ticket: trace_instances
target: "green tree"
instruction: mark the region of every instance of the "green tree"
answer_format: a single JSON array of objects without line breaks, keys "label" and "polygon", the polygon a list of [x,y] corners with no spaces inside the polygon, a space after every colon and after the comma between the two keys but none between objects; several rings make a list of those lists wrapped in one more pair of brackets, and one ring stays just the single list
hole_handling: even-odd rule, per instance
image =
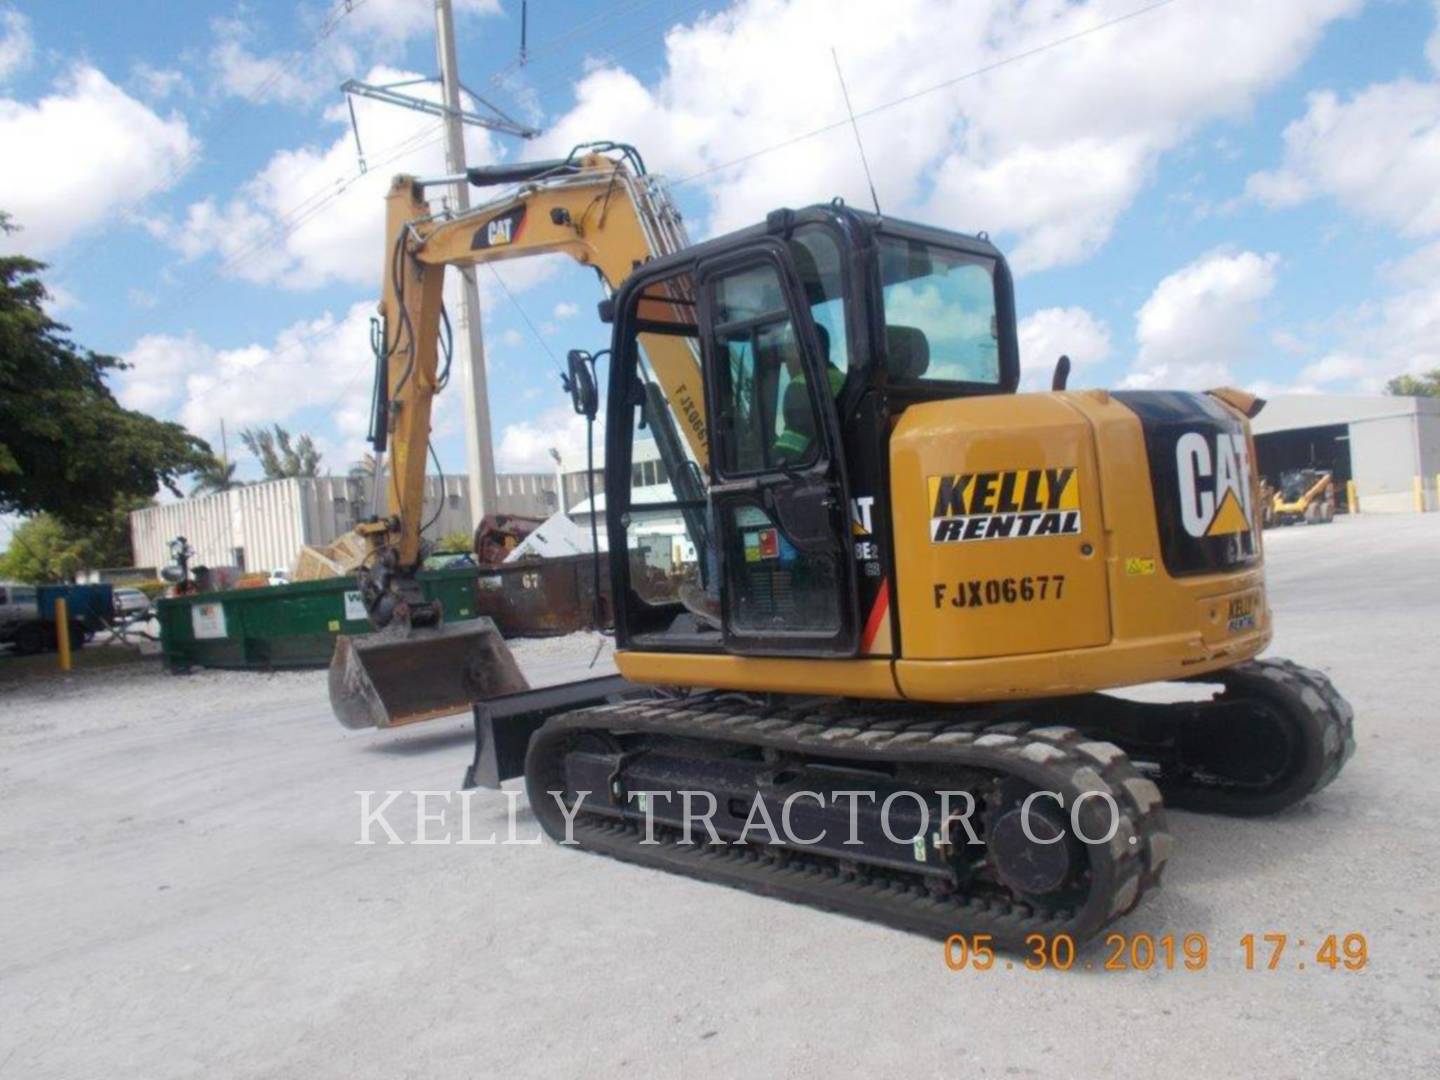
[{"label": "green tree", "polygon": [[468,553],[472,550],[473,538],[469,533],[462,531],[457,531],[445,535],[440,538],[435,549],[437,552],[452,553]]},{"label": "green tree", "polygon": [[191,496],[203,494],[224,492],[243,485],[243,483],[235,478],[236,464],[225,460],[217,456],[213,456],[195,473],[195,481],[191,490]]},{"label": "green tree", "polygon": [[122,496],[103,514],[87,525],[69,523],[52,514],[41,513],[23,522],[12,535],[10,546],[0,558],[0,577],[35,583],[44,583],[73,580],[80,570],[133,565],[129,519],[130,512],[153,505],[153,499],[135,496]]},{"label": "green tree", "polygon": [[1387,382],[1387,393],[1398,396],[1427,397],[1440,397],[1440,369],[1435,369],[1420,376],[1400,375]]},{"label": "green tree", "polygon": [[362,454],[361,458],[351,464],[348,475],[353,479],[357,479],[372,483],[378,468],[378,463],[375,455],[367,452]]},{"label": "green tree", "polygon": [[[48,512],[69,523],[93,523],[107,515],[117,496],[150,497],[163,485],[179,496],[178,478],[199,468],[211,454],[208,445],[181,427],[120,406],[107,384],[107,377],[126,368],[124,361],[79,347],[67,337],[68,328],[48,317],[42,305],[48,295],[39,276],[46,265],[22,255],[0,257],[0,511],[32,515]],[[7,215],[0,211],[0,233],[15,232]]]},{"label": "green tree", "polygon": [[243,443],[259,461],[266,479],[278,479],[294,477],[314,477],[319,475],[321,456],[309,435],[294,437],[279,424],[274,424],[273,431],[264,427],[244,430],[239,434]]},{"label": "green tree", "polygon": [[72,581],[84,564],[83,543],[75,537],[61,520],[53,514],[42,512],[19,525],[13,533],[9,547],[0,561],[0,576],[13,580],[38,584]]},{"label": "green tree", "polygon": [[134,566],[134,556],[131,542],[130,513],[156,505],[152,498],[137,496],[119,496],[108,512],[91,525],[71,526],[71,532],[82,544],[83,569]]}]

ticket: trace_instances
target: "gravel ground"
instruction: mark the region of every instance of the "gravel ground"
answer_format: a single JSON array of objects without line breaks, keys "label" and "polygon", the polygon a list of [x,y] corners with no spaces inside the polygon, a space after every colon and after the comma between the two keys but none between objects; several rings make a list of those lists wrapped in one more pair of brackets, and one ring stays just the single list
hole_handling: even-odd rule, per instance
[{"label": "gravel ground", "polygon": [[[1208,969],[1143,972],[948,971],[936,942],[540,844],[520,846],[359,846],[359,790],[454,789],[468,760],[468,725],[460,718],[391,733],[347,733],[329,718],[322,673],[164,677],[151,662],[0,691],[0,1077],[362,1077],[647,1075],[1214,1076],[1433,1076],[1440,1049],[1436,934],[1440,860],[1433,765],[1440,747],[1434,724],[1440,578],[1440,515],[1363,518],[1266,534],[1278,635],[1273,651],[1327,671],[1356,707],[1359,751],[1340,778],[1320,796],[1269,821],[1233,821],[1172,812],[1177,848],[1162,889],[1121,926],[1129,933],[1208,935]],[[1293,945],[1279,971],[1245,971],[1239,938],[1277,931],[1314,942],[1328,932],[1366,934],[1371,962],[1361,973],[1318,969]],[[536,683],[587,673],[596,637],[518,643],[519,660]],[[473,838],[506,829],[507,795],[488,791],[472,801]],[[387,815],[413,838],[413,800]],[[537,836],[520,796],[519,838]]]}]

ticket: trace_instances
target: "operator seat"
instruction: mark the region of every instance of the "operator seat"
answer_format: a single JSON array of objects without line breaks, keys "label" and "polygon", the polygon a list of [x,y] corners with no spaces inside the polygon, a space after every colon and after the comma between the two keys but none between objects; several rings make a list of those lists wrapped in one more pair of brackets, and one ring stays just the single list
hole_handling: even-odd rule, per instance
[{"label": "operator seat", "polygon": [[[807,441],[814,437],[816,428],[814,411],[807,390],[805,380],[792,379],[786,387],[782,405],[782,419],[784,428],[799,434]],[[831,366],[831,341],[827,327],[817,323],[814,327],[820,347],[822,364],[827,372]]]},{"label": "operator seat", "polygon": [[930,351],[928,339],[922,330],[909,326],[892,324],[885,327],[887,373],[894,379],[907,381],[922,378],[927,371],[930,363]]}]

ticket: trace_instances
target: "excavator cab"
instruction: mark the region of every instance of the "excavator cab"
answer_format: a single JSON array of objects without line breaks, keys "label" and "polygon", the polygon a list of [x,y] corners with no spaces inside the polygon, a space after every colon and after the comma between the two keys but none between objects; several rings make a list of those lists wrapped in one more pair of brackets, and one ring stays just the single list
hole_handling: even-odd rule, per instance
[{"label": "excavator cab", "polygon": [[[1000,252],[985,240],[877,218],[837,204],[772,213],[765,223],[639,268],[615,299],[606,447],[609,550],[628,554],[611,562],[621,648],[747,656],[840,658],[888,655],[894,646],[888,618],[890,517],[885,463],[893,417],[915,402],[1012,393],[1019,380],[1011,275]],[[706,460],[693,460],[650,359],[652,352],[680,340],[692,351],[702,372]],[[632,483],[633,461],[649,439],[655,442],[673,483],[659,486]],[[684,596],[703,586],[717,617],[706,620]]]}]

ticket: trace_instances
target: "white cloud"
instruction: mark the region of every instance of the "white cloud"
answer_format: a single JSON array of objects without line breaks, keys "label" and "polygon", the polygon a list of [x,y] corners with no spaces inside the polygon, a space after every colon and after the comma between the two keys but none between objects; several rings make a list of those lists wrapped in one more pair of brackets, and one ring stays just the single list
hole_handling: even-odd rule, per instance
[{"label": "white cloud", "polygon": [[572,318],[578,314],[579,309],[577,304],[567,301],[563,301],[556,304],[553,310],[553,318],[557,320],[564,320]]},{"label": "white cloud", "polygon": [[1270,339],[1272,345],[1279,351],[1295,355],[1302,355],[1308,352],[1309,348],[1301,337],[1293,331],[1283,329],[1279,329],[1272,332]]},{"label": "white cloud", "polygon": [[1049,387],[1055,364],[1062,354],[1070,356],[1073,372],[1106,359],[1112,350],[1108,327],[1082,307],[1040,309],[1021,321],[1018,327],[1022,382],[1026,388]]},{"label": "white cloud", "polygon": [[46,285],[47,297],[44,303],[45,310],[52,317],[56,317],[66,312],[78,309],[84,306],[77,295],[64,286],[52,282]]},{"label": "white cloud", "polygon": [[239,19],[225,19],[216,21],[217,42],[210,52],[209,61],[220,92],[257,104],[285,103],[302,104],[315,100],[324,90],[329,70],[324,58],[313,58],[303,51],[261,57],[250,50],[251,32],[248,24]]},{"label": "white cloud", "polygon": [[[368,0],[363,4],[356,4],[351,11],[335,22],[336,28],[348,36],[356,39],[371,38],[377,35],[387,39],[402,42],[413,36],[433,33],[435,25],[433,0]],[[456,15],[497,15],[500,11],[499,0],[455,0],[453,7]]]},{"label": "white cloud", "polygon": [[[308,10],[315,38],[303,48],[266,55],[254,52],[254,26],[244,17],[221,17],[212,21],[215,40],[208,56],[218,92],[257,104],[307,105],[334,91],[336,84],[371,64],[400,61],[410,38],[434,34],[434,0],[368,0],[352,5],[325,4]],[[500,12],[499,0],[455,0],[456,15],[494,15]]]},{"label": "white cloud", "polygon": [[1433,69],[1440,71],[1440,1],[1434,4],[1436,12],[1436,25],[1427,41],[1426,48],[1426,56]]},{"label": "white cloud", "polygon": [[369,344],[369,318],[374,309],[372,301],[356,302],[339,318],[329,313],[285,327],[271,341],[227,349],[217,349],[192,333],[182,336],[155,334],[140,338],[124,356],[132,367],[116,377],[117,396],[125,406],[176,419],[218,448],[220,423],[223,419],[232,436],[245,426],[291,421],[305,409],[321,409],[329,415],[325,430],[313,432],[326,438],[335,456],[326,460],[327,467],[341,469],[364,450],[363,437],[368,425],[372,362]]},{"label": "white cloud", "polygon": [[[1382,277],[1392,283],[1396,290],[1378,300],[1354,305],[1337,311],[1325,324],[1331,340],[1327,351],[1302,368],[1291,391],[1323,389],[1327,392],[1380,393],[1389,379],[1401,374],[1417,375],[1440,368],[1440,242],[1435,242],[1382,269]],[[1311,351],[1302,344],[1295,352]]]},{"label": "white cloud", "polygon": [[42,254],[53,251],[90,226],[108,220],[134,200],[137,193],[172,186],[196,156],[197,144],[182,116],[164,118],[124,92],[93,67],[80,66],[61,79],[53,93],[32,104],[0,98],[0,141],[6,163],[0,170],[0,203],[25,230],[0,242],[0,248]]},{"label": "white cloud", "polygon": [[[1247,182],[1247,196],[1271,206],[1286,206],[1327,196],[1355,214],[1427,243],[1395,262],[1382,266],[1380,276],[1398,289],[1385,298],[1342,310],[1330,321],[1337,344],[1301,370],[1296,388],[1380,392],[1388,379],[1402,373],[1417,374],[1440,367],[1440,241],[1433,238],[1440,234],[1440,80],[1425,82],[1404,78],[1370,85],[1346,99],[1329,89],[1309,95],[1305,114],[1285,128],[1283,161],[1277,169],[1253,174]],[[1428,62],[1440,72],[1440,3],[1435,3],[1436,25],[1426,45]]]},{"label": "white cloud", "polygon": [[[384,230],[384,198],[394,174],[401,172],[436,175],[444,172],[443,132],[437,119],[360,98],[354,103],[370,170],[359,175],[348,111],[342,104],[326,113],[338,133],[330,143],[281,150],[228,201],[207,198],[188,207],[183,222],[152,221],[152,230],[191,259],[211,253],[221,257],[223,272],[255,282],[304,289],[337,282],[377,286]],[[496,160],[497,146],[488,132],[469,129],[466,152],[476,163]],[[376,69],[367,76],[372,82],[398,81],[415,75],[390,69]],[[413,87],[411,91],[439,100],[438,87]]]},{"label": "white cloud", "polygon": [[[361,98],[355,102],[369,169],[359,174],[348,109],[340,104],[325,114],[338,133],[330,143],[278,150],[261,170],[227,199],[206,198],[189,206],[180,222],[158,217],[146,223],[151,232],[190,260],[216,256],[220,273],[257,283],[304,291],[336,283],[358,285],[378,294],[383,252],[386,196],[395,173],[436,176],[446,172],[441,123],[436,119]],[[484,309],[508,302],[494,279],[499,278],[517,294],[550,277],[570,259],[562,255],[543,255],[483,267],[475,275]],[[498,161],[500,144],[489,132],[467,129],[467,156],[472,165]],[[368,77],[373,81],[392,81],[415,77],[399,70],[375,69]],[[412,87],[412,91],[438,100],[438,88]],[[432,206],[439,208],[444,189],[431,188]]]},{"label": "white cloud", "polygon": [[1363,358],[1343,353],[1331,353],[1308,365],[1302,370],[1299,377],[1302,384],[1329,384],[1358,378],[1368,373],[1369,366]]},{"label": "white cloud", "polygon": [[[558,406],[545,411],[533,420],[510,424],[503,429],[496,450],[497,467],[509,471],[549,471],[554,469],[554,462],[549,453],[552,447],[559,450],[567,470],[584,467],[586,448],[586,421],[567,406]],[[594,435],[597,457],[603,454],[604,428],[603,419],[596,422]]]},{"label": "white cloud", "polygon": [[185,75],[178,70],[159,68],[140,61],[131,68],[131,85],[143,96],[152,101],[163,100],[183,91],[189,93],[189,83]]},{"label": "white cloud", "polygon": [[882,203],[888,212],[922,217],[955,228],[1003,232],[1014,238],[1014,261],[1021,271],[1082,260],[1104,242],[1163,154],[1214,118],[1242,114],[1262,91],[1298,67],[1328,22],[1359,7],[1359,0],[1264,4],[1231,0],[1168,7],[867,117],[865,111],[1119,17],[1134,6],[1122,0],[945,3],[940,0],[894,0],[878,20],[873,5],[822,0],[746,0],[668,32],[665,74],[653,87],[610,65],[594,70],[577,84],[575,107],[552,126],[535,153],[548,155],[601,135],[635,142],[657,169],[679,177],[697,174],[827,124],[838,125],[827,133],[703,176],[712,232],[752,223],[778,205],[802,205],[838,194],[863,206],[870,202],[829,52],[833,44],[843,65]]},{"label": "white cloud", "polygon": [[1249,252],[1229,253],[1221,251],[1209,253],[1164,278],[1137,313],[1136,339],[1139,346],[1137,360],[1123,382],[1126,388],[1202,389],[1233,382],[1237,376],[1231,363],[1245,361],[1254,355],[1253,326],[1259,314],[1261,301],[1273,291],[1278,255]]},{"label": "white cloud", "polygon": [[1345,102],[1330,90],[1310,94],[1306,114],[1286,127],[1284,164],[1277,170],[1252,174],[1247,183],[1247,193],[1269,206],[1290,206],[1326,194],[1358,214],[1391,227],[1407,236],[1424,236],[1440,232],[1440,83],[1420,83],[1403,80],[1369,86]]},{"label": "white cloud", "polygon": [[1407,285],[1417,285],[1440,280],[1440,240],[1415,250],[1395,262],[1385,264],[1382,268],[1382,275],[1397,283]]},{"label": "white cloud", "polygon": [[29,20],[16,10],[0,10],[0,83],[28,65],[33,55],[33,40],[29,31]]},{"label": "white cloud", "polygon": [[1379,391],[1388,379],[1400,374],[1416,375],[1440,369],[1440,283],[1432,281],[1392,296],[1380,304],[1370,320],[1364,323],[1347,340],[1347,347],[1365,358],[1365,369],[1357,374],[1356,389]]}]

